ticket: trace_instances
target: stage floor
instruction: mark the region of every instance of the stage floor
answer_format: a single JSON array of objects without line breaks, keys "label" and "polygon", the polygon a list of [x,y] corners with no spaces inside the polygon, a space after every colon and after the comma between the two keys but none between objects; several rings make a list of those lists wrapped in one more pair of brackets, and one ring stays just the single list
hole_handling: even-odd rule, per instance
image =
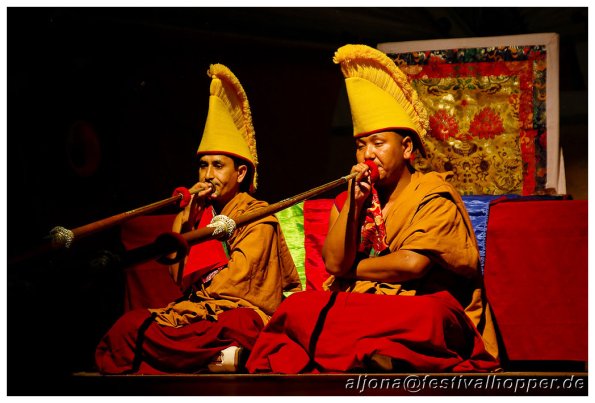
[{"label": "stage floor", "polygon": [[97,373],[84,372],[74,374],[69,381],[71,395],[165,396],[163,395],[185,396],[198,395],[213,396],[218,395],[229,396],[233,395],[246,396],[366,396],[396,395],[400,396],[433,395],[457,396],[462,395],[494,395],[527,396],[568,395],[583,396],[588,395],[588,372],[504,372],[487,374],[469,373],[436,373],[428,374],[418,373],[388,374],[384,373],[368,374],[315,374],[293,375],[269,374],[197,374],[147,375],[101,375]]}]

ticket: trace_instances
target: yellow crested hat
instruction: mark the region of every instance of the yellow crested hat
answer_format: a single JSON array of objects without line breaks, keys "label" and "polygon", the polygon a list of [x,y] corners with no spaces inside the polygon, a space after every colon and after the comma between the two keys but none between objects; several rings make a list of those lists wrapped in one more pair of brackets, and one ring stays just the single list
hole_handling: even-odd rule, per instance
[{"label": "yellow crested hat", "polygon": [[408,130],[414,133],[412,137],[414,146],[426,157],[424,139],[429,126],[427,113],[416,92],[409,82],[407,77],[385,53],[365,45],[355,45],[349,44],[338,49],[335,54],[333,60],[336,64],[340,64],[345,79],[353,123],[354,137],[360,137],[379,132],[395,130]]},{"label": "yellow crested hat", "polygon": [[253,174],[250,193],[255,192],[257,185],[257,174],[256,170],[258,162],[255,137],[250,108],[246,94],[240,82],[227,66],[220,64],[212,64],[207,73],[212,78],[210,88],[209,109],[201,141],[197,151],[197,155],[214,154],[222,154],[240,158],[250,164]]}]

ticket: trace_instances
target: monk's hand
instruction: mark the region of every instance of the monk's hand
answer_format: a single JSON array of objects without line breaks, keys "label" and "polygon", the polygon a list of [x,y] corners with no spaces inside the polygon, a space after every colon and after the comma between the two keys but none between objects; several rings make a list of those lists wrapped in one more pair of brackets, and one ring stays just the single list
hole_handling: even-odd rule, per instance
[{"label": "monk's hand", "polygon": [[192,193],[196,191],[197,193],[192,194],[191,201],[184,211],[184,221],[194,228],[202,214],[207,204],[208,197],[214,192],[214,186],[209,182],[198,182],[188,190]]},{"label": "monk's hand", "polygon": [[359,163],[353,166],[350,173],[359,173],[354,179],[350,181],[349,186],[349,194],[353,199],[358,209],[362,207],[370,194],[371,190],[370,171],[369,167],[363,163]]}]

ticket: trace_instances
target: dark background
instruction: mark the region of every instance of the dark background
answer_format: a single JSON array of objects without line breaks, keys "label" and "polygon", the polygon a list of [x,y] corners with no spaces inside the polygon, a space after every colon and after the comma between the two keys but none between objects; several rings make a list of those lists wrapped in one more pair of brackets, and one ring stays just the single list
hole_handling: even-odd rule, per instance
[{"label": "dark background", "polygon": [[[8,8],[8,180],[7,184],[8,260],[32,249],[56,225],[72,228],[168,197],[176,186],[192,186],[196,177],[195,154],[207,113],[209,82],[206,72],[210,63],[224,63],[238,76],[248,95],[254,120],[260,164],[258,197],[273,203],[347,174],[353,159],[350,116],[339,68],[331,62],[334,50],[347,43],[363,43],[372,46],[387,42],[556,32],[560,35],[560,141],[566,161],[567,191],[576,199],[587,199],[587,8],[95,8]],[[121,313],[123,296],[122,271],[112,258],[120,249],[117,227],[81,241],[73,250],[8,264],[8,394],[67,394],[67,374],[78,371],[92,371],[94,346]],[[31,388],[31,372],[43,370],[46,376]]]}]

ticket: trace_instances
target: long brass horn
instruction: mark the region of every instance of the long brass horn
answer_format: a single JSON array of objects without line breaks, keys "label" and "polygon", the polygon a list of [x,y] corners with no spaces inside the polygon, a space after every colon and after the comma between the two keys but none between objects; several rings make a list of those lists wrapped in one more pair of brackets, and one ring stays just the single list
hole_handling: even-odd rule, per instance
[{"label": "long brass horn", "polygon": [[55,227],[51,230],[49,235],[42,244],[30,251],[13,258],[9,259],[9,264],[14,264],[45,253],[55,250],[70,248],[72,244],[80,239],[122,223],[140,215],[149,213],[165,206],[175,203],[180,202],[182,207],[182,203],[188,202],[191,195],[200,191],[199,189],[190,191],[182,187],[177,187],[171,197],[137,208],[118,214],[81,226],[75,228],[71,230],[60,226]]},{"label": "long brass horn", "polygon": [[[230,232],[229,226],[224,221],[231,220],[227,218],[221,223],[181,234],[171,232],[162,234],[152,243],[128,251],[123,260],[124,266],[155,259],[165,264],[171,264],[180,261],[185,255],[183,251],[198,243],[212,239],[227,239],[226,234]],[[355,172],[315,188],[278,202],[248,214],[243,215],[237,218],[231,232],[235,229],[251,223],[290,207],[304,200],[317,196],[348,182],[360,173]],[[183,273],[180,269],[177,276],[176,283],[181,284]],[[178,255],[173,261],[165,256],[178,251]]]}]

